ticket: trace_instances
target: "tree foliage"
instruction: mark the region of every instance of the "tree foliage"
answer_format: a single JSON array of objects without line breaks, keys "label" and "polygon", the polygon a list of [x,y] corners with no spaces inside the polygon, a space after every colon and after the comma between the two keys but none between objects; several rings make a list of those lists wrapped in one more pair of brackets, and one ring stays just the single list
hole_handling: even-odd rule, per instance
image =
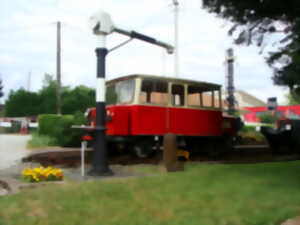
[{"label": "tree foliage", "polygon": [[0,77],[0,98],[3,97],[4,93],[3,92],[3,87],[2,80]]},{"label": "tree foliage", "polygon": [[[209,12],[216,13],[219,17],[224,18],[232,22],[234,24],[228,32],[229,35],[237,34],[234,43],[247,45],[254,44],[263,47],[269,44],[266,40],[266,37],[272,37],[278,45],[278,50],[269,53],[269,55],[266,60],[268,64],[272,67],[274,72],[273,79],[276,85],[288,86],[292,94],[300,96],[300,41],[300,0],[287,0],[283,1],[279,0],[253,0],[249,1],[233,0],[203,0],[203,5]],[[278,40],[278,33],[280,33],[282,38]]]},{"label": "tree foliage", "polygon": [[37,93],[29,92],[23,89],[20,89],[16,91],[11,91],[5,105],[5,112],[7,116],[16,117],[21,117],[30,115],[36,115],[40,112],[40,108],[39,105],[40,105],[42,101],[41,97]]},{"label": "tree foliage", "polygon": [[95,105],[95,93],[94,89],[89,88],[83,85],[80,85],[71,90],[69,89],[65,89],[63,97],[63,103],[62,110],[64,114],[73,114],[74,112],[79,111],[84,112],[87,108]]},{"label": "tree foliage", "polygon": [[56,94],[57,82],[54,80],[53,79],[51,75],[47,74],[45,74],[45,79],[44,77],[43,85],[42,89],[41,89],[38,94],[43,100],[40,105],[40,109],[39,114],[55,114],[56,112]]},{"label": "tree foliage", "polygon": [[[29,92],[23,89],[22,88],[16,91],[11,91],[7,100],[5,104],[5,112],[6,116],[12,117],[35,116],[41,114],[56,114],[56,92],[57,84],[55,80],[53,80],[51,75],[47,74],[46,73],[42,89],[38,92]],[[63,102],[62,107],[62,114],[75,114],[76,112],[80,112],[84,113],[86,109],[95,105],[95,90],[83,85],[81,85],[74,88],[66,87],[62,87],[62,98]]]},{"label": "tree foliage", "polygon": [[300,99],[297,95],[293,94],[293,95],[289,93],[289,94],[286,95],[287,100],[287,104],[290,105],[300,105]]}]

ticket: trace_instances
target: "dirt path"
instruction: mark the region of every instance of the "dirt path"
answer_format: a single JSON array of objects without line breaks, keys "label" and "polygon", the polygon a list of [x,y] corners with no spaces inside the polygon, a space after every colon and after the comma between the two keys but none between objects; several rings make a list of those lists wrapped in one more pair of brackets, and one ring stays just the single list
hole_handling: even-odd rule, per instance
[{"label": "dirt path", "polygon": [[30,139],[30,135],[10,135],[0,134],[0,170],[5,169],[14,165],[20,161],[22,157],[26,156],[29,152],[26,148],[27,141]]}]

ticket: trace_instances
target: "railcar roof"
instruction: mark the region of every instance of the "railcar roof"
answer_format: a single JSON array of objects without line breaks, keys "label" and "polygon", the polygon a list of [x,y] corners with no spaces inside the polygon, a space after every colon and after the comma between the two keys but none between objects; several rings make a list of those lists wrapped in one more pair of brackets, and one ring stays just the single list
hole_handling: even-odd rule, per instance
[{"label": "railcar roof", "polygon": [[144,78],[160,80],[164,80],[168,82],[174,82],[183,83],[196,84],[200,85],[213,87],[217,88],[221,87],[221,85],[213,83],[197,81],[195,80],[186,79],[170,77],[160,76],[153,75],[139,74],[134,74],[130,75],[124,76],[118,78],[107,81],[108,84],[113,83],[120,81],[137,78]]}]

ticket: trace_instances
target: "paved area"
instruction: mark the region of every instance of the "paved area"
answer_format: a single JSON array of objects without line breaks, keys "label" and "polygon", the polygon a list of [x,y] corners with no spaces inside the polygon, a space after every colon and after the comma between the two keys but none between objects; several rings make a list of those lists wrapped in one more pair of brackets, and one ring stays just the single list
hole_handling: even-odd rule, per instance
[{"label": "paved area", "polygon": [[26,148],[27,141],[30,139],[30,135],[12,135],[0,134],[0,170],[2,170],[10,167],[13,166],[19,162],[22,158],[23,157],[30,153]]}]

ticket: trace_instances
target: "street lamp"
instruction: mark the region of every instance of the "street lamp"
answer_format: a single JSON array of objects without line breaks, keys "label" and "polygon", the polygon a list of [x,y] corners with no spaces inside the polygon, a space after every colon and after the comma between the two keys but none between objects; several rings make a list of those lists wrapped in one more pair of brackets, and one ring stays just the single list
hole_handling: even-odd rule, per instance
[{"label": "street lamp", "polygon": [[114,32],[130,37],[132,39],[138,39],[149,43],[155,45],[165,48],[169,54],[173,54],[174,50],[173,46],[155,39],[151,37],[145,35],[134,31],[129,31],[116,27],[113,23],[111,18],[109,14],[101,10],[90,17],[89,23],[91,28],[93,32],[97,37],[97,45],[96,49],[97,63],[96,102],[96,119],[95,136],[94,153],[91,170],[89,171],[89,175],[96,176],[107,176],[112,175],[112,172],[108,165],[107,158],[106,128],[106,120],[105,97],[105,64],[106,56],[109,52],[106,46],[106,39],[108,35]]}]

